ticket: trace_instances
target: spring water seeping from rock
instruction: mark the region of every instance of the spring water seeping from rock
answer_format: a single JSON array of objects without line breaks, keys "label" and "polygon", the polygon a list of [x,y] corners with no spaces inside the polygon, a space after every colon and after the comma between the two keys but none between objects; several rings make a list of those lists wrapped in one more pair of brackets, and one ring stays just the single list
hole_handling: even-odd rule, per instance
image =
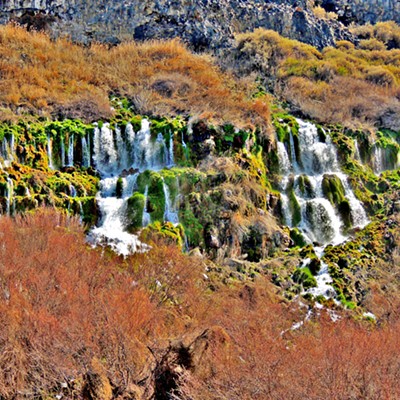
[{"label": "spring water seeping from rock", "polygon": [[170,222],[174,224],[178,224],[179,220],[177,208],[177,197],[171,201],[171,196],[170,191],[167,184],[166,184],[164,180],[163,181],[163,190],[165,198],[165,203],[164,220]]},{"label": "spring water seeping from rock", "polygon": [[9,139],[8,140],[5,136],[3,139],[0,144],[0,169],[3,168],[7,168],[11,166],[11,164],[14,160],[15,155],[14,154],[15,145],[14,140],[14,135],[11,135]]},{"label": "spring water seeping from rock", "polygon": [[74,164],[74,136],[73,134],[69,136],[68,149],[68,162],[67,166],[73,166]]},{"label": "spring water seeping from rock", "polygon": [[[164,137],[160,132],[154,140],[151,136],[150,124],[147,119],[142,119],[141,129],[136,134],[130,122],[126,125],[124,135],[118,126],[114,130],[106,123],[95,127],[93,139],[93,159],[94,165],[101,175],[101,189],[97,196],[97,201],[101,216],[100,224],[89,233],[89,240],[95,244],[108,244],[118,253],[124,255],[148,250],[148,246],[140,242],[137,235],[129,233],[126,229],[129,224],[127,220],[127,211],[128,201],[137,189],[137,181],[139,174],[146,170],[157,171],[174,164],[173,149],[173,144],[167,145]],[[168,187],[163,181],[163,190],[165,198],[165,206],[164,217],[166,221],[178,223],[178,217],[176,200],[171,198]],[[149,185],[146,185],[143,195],[144,203],[141,225],[145,227],[151,223],[151,216],[148,210]],[[85,150],[91,147],[82,139],[82,149],[84,164],[89,165],[90,157]],[[118,193],[122,184],[122,193]]]},{"label": "spring water seeping from rock", "polygon": [[[322,257],[324,247],[328,244],[338,244],[346,240],[346,231],[352,227],[362,228],[369,222],[362,205],[355,196],[347,180],[347,176],[340,171],[336,150],[328,135],[318,132],[316,125],[298,119],[299,128],[296,141],[291,131],[288,143],[277,142],[277,149],[282,177],[281,186],[281,207],[284,221],[290,227],[297,227],[302,233],[306,241],[316,245],[319,253],[319,257]],[[318,287],[309,292],[315,295],[321,294],[332,298],[332,293],[329,287],[330,279],[327,266],[322,263],[320,273],[316,276]],[[303,267],[308,266],[303,261]]]},{"label": "spring water seeping from rock", "polygon": [[7,180],[6,193],[6,211],[7,215],[11,215],[13,213],[14,209],[14,185],[12,179],[9,177],[7,177],[6,182]]},{"label": "spring water seeping from rock", "polygon": [[91,166],[91,162],[90,145],[90,136],[87,137],[87,138],[84,136],[81,137],[82,153],[82,166],[87,168]]}]

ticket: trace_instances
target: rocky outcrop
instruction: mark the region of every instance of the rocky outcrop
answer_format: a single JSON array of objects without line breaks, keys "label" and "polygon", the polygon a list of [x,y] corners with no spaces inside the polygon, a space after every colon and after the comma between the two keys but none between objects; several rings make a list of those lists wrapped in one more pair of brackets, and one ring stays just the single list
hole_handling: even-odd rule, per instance
[{"label": "rocky outcrop", "polygon": [[398,23],[400,22],[400,2],[397,0],[322,0],[321,4],[323,8],[330,12],[334,12],[338,15],[338,19],[346,25],[352,22],[363,24],[368,23],[375,23],[379,21],[383,21],[392,20]]},{"label": "rocky outcrop", "polygon": [[49,28],[53,35],[70,35],[73,40],[85,43],[96,40],[113,44],[125,39],[143,39],[180,37],[198,51],[211,49],[215,52],[221,48],[230,47],[235,33],[254,30],[259,27],[276,30],[284,36],[303,41],[320,48],[334,43],[334,39],[349,39],[349,34],[338,21],[318,20],[308,8],[306,0],[275,0],[271,1],[251,0],[200,0],[188,2],[182,0],[132,1],[99,1],[67,0],[63,1],[35,0],[30,1],[24,0],[7,1],[1,0],[0,5],[0,22],[5,23],[12,19],[30,27],[42,29]]}]

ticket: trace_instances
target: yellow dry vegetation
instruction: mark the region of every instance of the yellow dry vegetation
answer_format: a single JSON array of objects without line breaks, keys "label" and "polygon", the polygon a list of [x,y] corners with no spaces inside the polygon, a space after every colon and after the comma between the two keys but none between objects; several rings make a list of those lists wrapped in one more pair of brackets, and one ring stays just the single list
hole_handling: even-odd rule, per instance
[{"label": "yellow dry vegetation", "polygon": [[227,73],[221,72],[210,56],[192,54],[179,40],[165,41],[153,41],[142,43],[127,42],[112,48],[98,44],[87,47],[76,45],[65,39],[52,40],[44,33],[27,31],[19,27],[9,25],[0,27],[0,120],[25,113],[49,115],[64,115],[69,113],[86,119],[107,118],[112,114],[109,101],[112,96],[126,97],[132,102],[137,112],[142,114],[165,115],[201,115],[217,122],[230,121],[228,122],[268,127],[269,121],[269,108],[267,102],[260,99],[253,100],[250,95],[254,89],[250,81],[240,81]]},{"label": "yellow dry vegetation", "polygon": [[389,127],[397,131],[400,127],[400,120],[394,117],[400,112],[400,50],[395,48],[388,50],[386,46],[400,30],[398,26],[392,23],[382,23],[372,28],[376,34],[360,35],[362,39],[357,47],[347,41],[338,41],[335,47],[328,47],[320,51],[311,46],[297,41],[284,38],[274,31],[259,29],[251,33],[237,35],[237,51],[247,70],[257,69],[264,79],[270,82],[273,81],[275,92],[284,99],[289,101],[310,117],[321,122],[337,123],[351,127],[373,127],[380,124],[385,120]]}]

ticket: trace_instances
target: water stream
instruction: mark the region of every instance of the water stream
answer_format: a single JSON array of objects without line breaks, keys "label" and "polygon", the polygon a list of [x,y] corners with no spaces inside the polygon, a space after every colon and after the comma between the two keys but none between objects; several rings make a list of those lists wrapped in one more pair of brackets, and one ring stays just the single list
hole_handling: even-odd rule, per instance
[{"label": "water stream", "polygon": [[[149,121],[143,118],[140,130],[136,134],[131,124],[127,124],[124,136],[118,126],[113,131],[107,123],[96,127],[94,133],[94,150],[93,157],[94,165],[101,175],[101,189],[97,196],[97,203],[99,207],[101,218],[99,225],[90,231],[89,240],[95,244],[109,244],[116,252],[125,256],[134,252],[146,251],[149,247],[145,244],[140,242],[137,235],[126,232],[127,201],[137,189],[136,183],[140,172],[147,170],[158,170],[174,165],[173,148],[170,143],[168,148],[162,134],[158,134],[156,140],[152,140]],[[165,220],[175,223],[179,222],[175,201],[171,200],[168,187],[164,182],[163,186],[165,197]],[[146,186],[144,194],[145,199],[142,220],[143,228],[151,223],[151,217],[148,211],[148,195],[149,187]],[[89,144],[82,140],[84,165],[90,164]],[[117,184],[122,178],[123,190],[122,196],[117,196]]]},{"label": "water stream", "polygon": [[[291,228],[296,227],[302,232],[306,242],[313,244],[316,255],[321,258],[326,245],[330,244],[337,245],[346,240],[346,222],[343,216],[339,214],[337,207],[324,194],[324,183],[333,181],[341,184],[350,213],[351,226],[362,228],[368,223],[368,218],[362,205],[355,196],[347,180],[347,176],[340,170],[337,156],[337,152],[328,135],[321,137],[318,133],[317,127],[311,123],[299,120],[299,129],[296,150],[294,137],[291,132],[288,145],[278,141],[277,148],[282,177],[281,184],[281,205],[284,222]],[[333,279],[329,276],[328,267],[325,263],[321,262],[321,268],[316,278],[318,286],[307,291],[315,296],[322,295],[328,298],[335,297],[335,292],[331,284]],[[304,260],[302,266],[306,268],[308,260]]]}]

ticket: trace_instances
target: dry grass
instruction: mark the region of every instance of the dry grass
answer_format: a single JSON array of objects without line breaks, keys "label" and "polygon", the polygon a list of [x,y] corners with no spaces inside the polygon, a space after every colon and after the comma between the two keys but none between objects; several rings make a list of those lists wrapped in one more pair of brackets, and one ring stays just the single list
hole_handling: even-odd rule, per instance
[{"label": "dry grass", "polygon": [[320,19],[329,20],[335,20],[339,17],[338,16],[336,13],[332,12],[327,12],[324,8],[320,6],[315,6],[317,7],[313,7],[312,10],[315,16]]},{"label": "dry grass", "polygon": [[400,50],[386,50],[386,44],[396,35],[392,31],[383,33],[383,27],[378,25],[364,30],[380,32],[378,38],[365,34],[358,48],[346,41],[338,41],[337,48],[327,47],[320,52],[308,45],[284,38],[275,32],[259,29],[252,33],[237,35],[237,54],[242,70],[247,73],[257,70],[281,98],[289,101],[310,117],[321,122],[336,123],[351,127],[374,127],[382,124],[382,119],[391,114],[394,118],[386,118],[386,127],[396,130],[400,130],[400,119],[396,117],[400,110],[399,96],[400,86]]},{"label": "dry grass", "polygon": [[[8,25],[0,28],[0,109],[11,109],[14,113],[29,112],[39,114],[56,114],[63,110],[83,109],[81,117],[98,118],[106,118],[111,115],[109,97],[113,95],[122,96],[131,99],[138,113],[162,115],[191,114],[204,114],[217,121],[223,120],[243,124],[258,124],[265,127],[269,122],[269,110],[267,106],[260,107],[259,101],[255,102],[247,97],[243,90],[250,82],[239,82],[229,75],[221,72],[215,65],[211,57],[192,54],[180,41],[155,41],[138,44],[131,42],[110,49],[100,44],[85,48],[73,44],[64,39],[52,41],[43,33],[28,33],[24,29]],[[85,110],[83,105],[90,100],[91,110]]]}]

